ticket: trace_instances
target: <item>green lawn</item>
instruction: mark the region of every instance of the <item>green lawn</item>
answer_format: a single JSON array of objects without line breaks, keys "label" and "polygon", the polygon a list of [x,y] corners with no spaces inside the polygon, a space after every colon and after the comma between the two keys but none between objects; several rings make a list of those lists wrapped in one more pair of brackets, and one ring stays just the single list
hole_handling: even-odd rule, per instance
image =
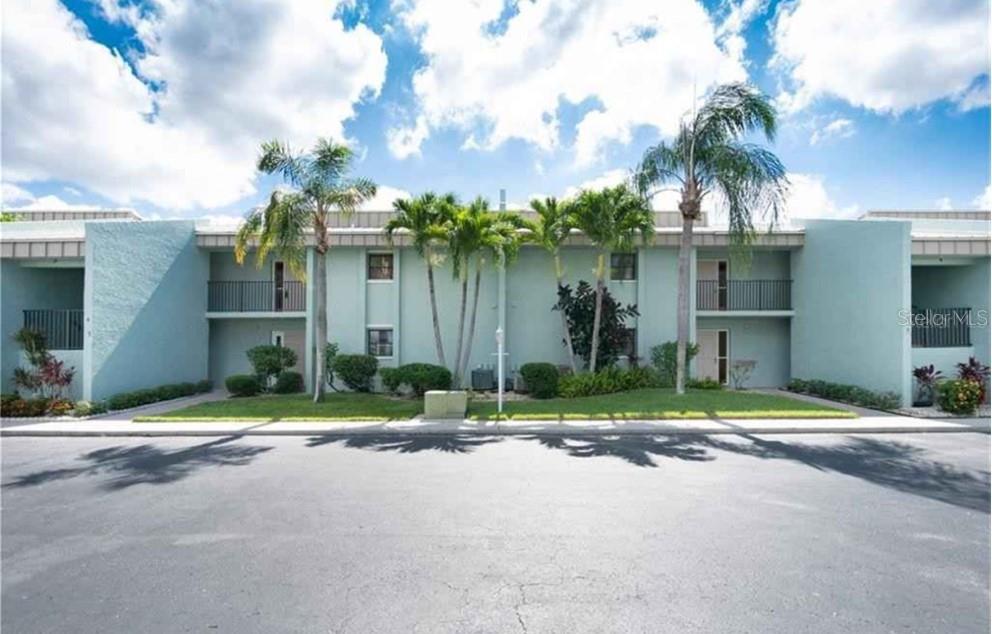
[{"label": "green lawn", "polygon": [[[543,420],[576,419],[686,419],[725,418],[832,418],[855,417],[853,413],[781,396],[725,390],[690,390],[685,396],[677,396],[672,389],[645,389],[636,391],[584,398],[517,401],[508,401],[503,415],[507,418]],[[330,393],[322,403],[314,405],[308,395],[268,396],[229,399],[202,403],[160,415],[140,417],[135,420],[148,422],[185,420],[292,421],[321,420],[345,421],[354,420],[388,421],[409,419],[423,411],[420,400],[393,398],[377,394]],[[469,404],[469,418],[481,420],[492,419],[496,414],[496,401],[474,401]]]},{"label": "green lawn", "polygon": [[290,395],[237,398],[202,403],[153,416],[136,417],[136,421],[153,422],[184,420],[292,421],[323,420],[347,421],[352,420],[374,421],[407,420],[422,412],[422,404],[419,400],[397,399],[375,394],[349,393],[332,393],[327,395],[322,403],[314,404],[309,395]]},{"label": "green lawn", "polygon": [[[557,399],[506,402],[504,406],[504,417],[512,419],[555,420],[564,419],[683,419],[728,418],[844,418],[857,416],[847,411],[776,395],[720,390],[690,390],[683,396],[676,395],[673,389],[644,389],[628,392],[571,399]],[[496,403],[491,401],[477,401],[469,405],[469,416],[474,419],[485,420],[496,416]]]}]

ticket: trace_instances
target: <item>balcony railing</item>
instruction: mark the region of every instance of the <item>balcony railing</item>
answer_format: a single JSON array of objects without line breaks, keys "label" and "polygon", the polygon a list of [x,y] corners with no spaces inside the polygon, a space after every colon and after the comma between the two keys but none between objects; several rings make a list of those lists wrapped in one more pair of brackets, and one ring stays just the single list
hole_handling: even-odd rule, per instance
[{"label": "balcony railing", "polygon": [[938,308],[936,309],[915,309],[912,315],[911,339],[913,347],[927,348],[948,347],[968,347],[972,345],[970,336],[971,332],[971,308]]},{"label": "balcony railing", "polygon": [[31,309],[23,311],[23,327],[42,332],[45,336],[47,348],[51,350],[83,350],[83,309]]},{"label": "balcony railing", "polygon": [[712,311],[752,311],[775,310],[791,310],[791,280],[729,280],[725,281],[701,280],[697,282],[697,310]]},{"label": "balcony railing", "polygon": [[208,312],[299,312],[306,310],[305,283],[296,281],[289,281],[278,283],[270,281],[208,281]]}]

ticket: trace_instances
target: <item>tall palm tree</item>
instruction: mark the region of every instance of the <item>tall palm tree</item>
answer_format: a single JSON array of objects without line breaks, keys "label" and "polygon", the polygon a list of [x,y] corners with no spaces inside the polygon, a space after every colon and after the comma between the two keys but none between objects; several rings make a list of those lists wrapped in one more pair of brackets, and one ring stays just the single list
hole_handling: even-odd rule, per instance
[{"label": "tall palm tree", "polygon": [[387,238],[391,244],[394,240],[394,235],[399,231],[409,232],[414,250],[425,259],[436,351],[438,362],[441,366],[447,366],[440,329],[435,287],[434,268],[440,257],[440,251],[447,239],[447,223],[454,213],[457,206],[457,200],[453,194],[438,195],[432,192],[426,192],[412,199],[396,199],[393,204],[396,214],[384,227]]},{"label": "tall palm tree", "polygon": [[[449,224],[449,241],[455,275],[462,281],[461,310],[458,344],[454,374],[455,386],[459,385],[467,370],[474,338],[481,283],[481,273],[487,262],[487,257],[501,267],[516,258],[522,240],[518,230],[528,227],[525,219],[518,214],[506,212],[495,213],[490,211],[488,201],[479,196],[468,206],[458,211]],[[467,282],[473,261],[475,266],[474,294],[466,341],[463,345],[464,323],[467,300]]]},{"label": "tall palm tree", "polygon": [[305,278],[306,235],[312,231],[315,241],[314,285],[316,308],[315,337],[316,343],[316,374],[314,386],[314,402],[322,401],[325,389],[325,346],[327,342],[327,300],[326,255],[330,246],[328,235],[329,214],[335,210],[348,215],[376,194],[376,184],[365,178],[347,178],[354,152],[345,145],[321,137],[309,153],[294,152],[285,144],[275,140],[263,143],[257,165],[258,170],[267,174],[278,173],[292,189],[288,191],[274,190],[266,207],[252,210],[237,232],[234,256],[239,264],[243,263],[250,245],[257,241],[256,264],[261,267],[270,253],[278,254],[297,277]]},{"label": "tall palm tree", "polygon": [[[565,240],[569,237],[572,226],[570,201],[559,201],[552,196],[543,200],[533,199],[530,206],[538,215],[537,221],[529,224],[530,233],[529,240],[543,248],[550,253],[553,259],[557,289],[563,288],[564,269],[561,259],[560,249]],[[564,339],[572,372],[576,374],[578,370],[571,336],[565,312],[560,311]]]},{"label": "tall palm tree", "polygon": [[644,242],[650,240],[654,234],[653,216],[646,199],[625,183],[599,190],[584,190],[577,197],[571,214],[576,227],[580,229],[597,249],[595,304],[593,329],[589,365],[590,371],[596,372],[603,295],[608,255],[614,251],[633,251],[637,235]]},{"label": "tall palm tree", "polygon": [[689,291],[693,225],[699,217],[702,200],[712,193],[727,206],[731,244],[738,248],[749,245],[754,235],[753,215],[757,211],[770,220],[770,227],[776,223],[787,193],[788,183],[784,166],[772,151],[741,140],[750,133],[759,132],[770,142],[775,138],[777,112],[766,95],[746,84],[735,83],[717,86],[700,109],[682,120],[678,134],[671,143],[662,142],[646,151],[639,166],[636,179],[640,190],[647,198],[654,194],[650,189],[677,183],[682,197],[678,206],[682,216],[682,230],[679,248],[677,318],[678,328],[676,389],[679,394],[685,393],[686,353],[689,329]]}]

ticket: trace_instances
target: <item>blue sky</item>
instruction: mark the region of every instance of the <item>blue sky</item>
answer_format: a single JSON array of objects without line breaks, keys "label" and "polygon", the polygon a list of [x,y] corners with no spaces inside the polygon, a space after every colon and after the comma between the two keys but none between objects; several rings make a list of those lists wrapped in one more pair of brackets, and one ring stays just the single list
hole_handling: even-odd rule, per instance
[{"label": "blue sky", "polygon": [[274,135],[302,147],[320,135],[346,139],[357,151],[355,171],[383,186],[382,207],[395,195],[429,189],[494,198],[505,187],[511,202],[524,203],[534,194],[559,194],[618,179],[651,144],[668,137],[693,98],[721,80],[747,79],[769,93],[781,108],[781,128],[773,147],[792,175],[794,216],[851,216],[869,209],[989,206],[990,146],[988,4],[961,0],[933,9],[925,0],[743,2],[674,0],[664,3],[594,0],[453,3],[430,0],[283,3],[261,0],[231,3],[10,0],[3,25],[3,185],[5,206],[128,206],[150,216],[238,216],[262,199],[276,182],[253,173],[252,160],[259,142]]}]

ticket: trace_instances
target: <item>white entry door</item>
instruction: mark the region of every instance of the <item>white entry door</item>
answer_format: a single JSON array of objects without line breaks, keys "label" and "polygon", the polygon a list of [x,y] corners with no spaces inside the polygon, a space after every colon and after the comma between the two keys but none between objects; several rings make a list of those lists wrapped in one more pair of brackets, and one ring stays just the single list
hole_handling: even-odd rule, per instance
[{"label": "white entry door", "polygon": [[724,385],[727,381],[729,350],[729,334],[727,330],[697,330],[697,341],[699,348],[696,358],[696,370],[698,378],[715,380]]}]

